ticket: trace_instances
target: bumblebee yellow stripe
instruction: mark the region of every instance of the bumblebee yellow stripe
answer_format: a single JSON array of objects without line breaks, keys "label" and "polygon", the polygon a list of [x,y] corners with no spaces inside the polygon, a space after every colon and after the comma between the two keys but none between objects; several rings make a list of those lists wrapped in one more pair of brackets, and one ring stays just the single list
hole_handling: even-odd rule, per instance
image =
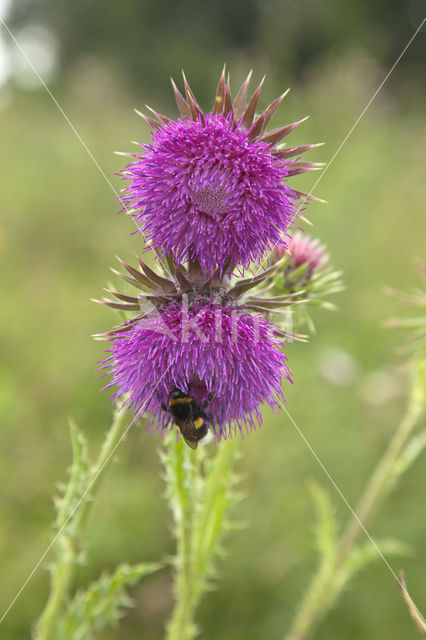
[{"label": "bumblebee yellow stripe", "polygon": [[194,419],[194,425],[196,429],[200,429],[203,426],[204,422],[203,418],[202,417],[198,417],[195,421]]},{"label": "bumblebee yellow stripe", "polygon": [[188,404],[192,402],[192,399],[189,397],[183,397],[179,398],[174,398],[169,400],[169,406],[173,406],[177,404]]}]

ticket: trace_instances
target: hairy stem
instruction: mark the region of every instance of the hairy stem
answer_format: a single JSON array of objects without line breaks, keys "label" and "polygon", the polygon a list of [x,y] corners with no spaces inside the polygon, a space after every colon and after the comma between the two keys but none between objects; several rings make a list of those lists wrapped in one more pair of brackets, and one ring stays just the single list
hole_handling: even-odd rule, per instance
[{"label": "hairy stem", "polygon": [[291,629],[285,637],[285,640],[303,640],[309,637],[315,627],[329,607],[329,600],[331,593],[328,589],[335,569],[333,565],[326,567],[322,565],[315,574],[304,596],[302,603],[297,612]]},{"label": "hairy stem", "polygon": [[198,578],[198,582],[201,587],[207,573],[209,558],[214,551],[215,530],[222,515],[218,513],[218,517],[214,517],[215,510],[217,511],[215,503],[219,499],[224,486],[229,482],[233,471],[233,465],[236,455],[237,442],[235,438],[221,444],[216,456],[215,463],[208,478],[206,478],[206,488],[202,507],[200,511],[199,523],[195,532],[196,536],[196,540],[194,558],[195,571]]},{"label": "hairy stem", "polygon": [[64,604],[67,598],[74,571],[76,560],[76,556],[72,541],[68,536],[64,535],[58,542],[57,555],[57,559],[54,565],[51,569],[51,580],[49,596],[44,610],[39,620],[35,635],[35,640],[47,640],[51,638]]},{"label": "hairy stem", "polygon": [[207,588],[212,569],[212,562],[219,552],[220,539],[227,526],[227,510],[232,496],[233,474],[233,465],[236,455],[236,439],[221,442],[212,457],[208,458],[204,448],[200,448],[195,451],[188,449],[181,439],[177,444],[172,436],[168,442],[168,451],[163,459],[166,469],[167,492],[174,516],[177,545],[175,560],[175,583],[174,588],[176,602],[167,631],[167,640],[191,640],[197,635],[197,628],[194,620],[196,610],[203,594]]},{"label": "hairy stem", "polygon": [[196,633],[195,625],[193,621],[196,604],[195,599],[195,580],[193,562],[192,533],[193,519],[193,505],[190,492],[195,483],[200,481],[195,474],[195,465],[199,451],[193,452],[186,447],[181,438],[177,444],[174,437],[168,436],[166,442],[166,446],[170,447],[169,458],[172,462],[174,478],[170,478],[171,482],[175,482],[171,501],[176,528],[175,532],[177,543],[175,562],[175,594],[176,602],[166,636],[168,640],[190,640]]}]

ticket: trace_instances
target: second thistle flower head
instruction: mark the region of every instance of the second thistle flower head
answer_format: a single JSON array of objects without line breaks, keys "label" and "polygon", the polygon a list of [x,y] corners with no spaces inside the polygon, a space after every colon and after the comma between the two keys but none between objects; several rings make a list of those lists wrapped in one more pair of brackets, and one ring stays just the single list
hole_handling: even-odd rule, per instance
[{"label": "second thistle flower head", "polygon": [[147,411],[157,418],[159,428],[162,432],[169,426],[172,419],[167,409],[167,402],[173,388],[189,394],[202,406],[208,399],[208,420],[218,440],[231,434],[231,425],[234,421],[241,430],[254,428],[254,419],[261,420],[260,405],[265,402],[275,407],[282,396],[281,377],[289,375],[281,342],[274,334],[273,325],[260,316],[251,314],[243,309],[237,310],[209,301],[201,301],[188,307],[185,303],[174,303],[135,322],[126,330],[111,336],[110,356],[105,363],[112,375],[111,384],[118,386],[117,397],[124,397],[136,413]]},{"label": "second thistle flower head", "polygon": [[[289,334],[283,327],[271,321],[264,305],[271,309],[292,303],[291,296],[288,300],[259,297],[258,290],[279,267],[280,262],[255,277],[233,280],[226,276],[206,277],[192,282],[190,270],[182,265],[177,266],[160,259],[159,263],[164,269],[162,276],[139,259],[139,269],[121,262],[127,273],[114,272],[140,291],[137,296],[108,291],[116,300],[104,299],[101,303],[127,313],[140,312],[101,337],[110,341],[109,355],[102,365],[112,377],[108,386],[116,387],[115,398],[120,398],[128,407],[132,407],[135,418],[148,411],[158,423],[158,429],[163,433],[172,423],[171,394],[178,392],[196,403],[197,411],[206,406],[204,417],[218,439],[231,435],[233,422],[242,430],[250,431],[261,418],[260,407],[264,402],[276,408],[283,399],[282,380],[291,378],[283,348]],[[197,415],[192,415],[192,426]]]},{"label": "second thistle flower head", "polygon": [[276,100],[256,119],[255,114],[261,88],[260,84],[245,108],[249,77],[233,101],[223,73],[218,86],[213,112],[203,114],[185,80],[186,99],[175,89],[175,94],[182,118],[174,122],[157,113],[159,121],[148,119],[155,131],[150,145],[144,145],[145,153],[136,154],[136,161],[128,165],[121,175],[130,181],[124,201],[132,210],[132,214],[155,248],[172,255],[177,263],[188,261],[198,261],[204,274],[210,274],[216,269],[222,270],[229,264],[248,266],[251,261],[259,262],[266,251],[271,249],[286,233],[297,212],[296,201],[301,192],[292,189],[285,183],[291,175],[316,168],[316,164],[299,162],[293,158],[315,145],[300,147],[276,147],[300,122],[293,123],[269,132],[266,128],[285,94]]}]

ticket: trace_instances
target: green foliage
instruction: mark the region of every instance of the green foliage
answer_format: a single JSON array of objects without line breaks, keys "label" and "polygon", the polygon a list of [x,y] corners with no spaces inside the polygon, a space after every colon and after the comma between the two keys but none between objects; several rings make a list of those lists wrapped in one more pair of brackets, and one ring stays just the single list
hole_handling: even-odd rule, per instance
[{"label": "green foliage", "polygon": [[197,630],[194,620],[195,612],[202,595],[208,589],[215,574],[214,561],[222,551],[221,544],[223,537],[232,527],[229,518],[229,508],[239,497],[235,490],[235,485],[238,479],[234,472],[233,467],[237,454],[236,439],[224,440],[216,446],[215,452],[208,457],[205,446],[194,451],[185,445],[182,438],[176,443],[175,433],[166,435],[166,446],[161,455],[165,471],[166,494],[173,516],[173,532],[176,538],[177,546],[176,554],[172,561],[175,568],[175,591],[176,604],[168,629],[167,640],[189,640],[196,636]]},{"label": "green foliage", "polygon": [[[342,271],[333,270],[328,263],[328,255],[325,264],[317,270],[312,271],[310,264],[306,262],[295,268],[292,266],[291,259],[285,260],[282,265],[270,280],[270,287],[275,295],[282,297],[287,296],[287,300],[282,303],[283,307],[287,305],[292,314],[292,322],[296,327],[306,324],[311,334],[315,334],[315,326],[310,313],[311,309],[318,308],[330,311],[334,311],[338,308],[328,300],[329,296],[344,290]],[[279,323],[279,319],[275,315],[274,320]],[[296,336],[303,340],[307,336]]]},{"label": "green foliage", "polygon": [[[83,60],[94,59],[105,64],[111,75],[117,73],[136,90],[145,82],[158,90],[162,88],[162,78],[179,72],[182,67],[195,74],[202,97],[209,96],[210,81],[216,79],[210,70],[235,57],[239,63],[242,56],[256,56],[256,63],[265,54],[275,74],[293,79],[313,72],[318,61],[333,56],[337,50],[340,58],[356,42],[370,53],[371,57],[380,59],[386,69],[392,64],[422,16],[421,3],[408,10],[405,0],[395,0],[391,5],[383,0],[348,0],[344,4],[336,0],[314,4],[310,2],[284,3],[232,1],[221,0],[208,4],[183,0],[178,3],[169,0],[137,2],[133,0],[126,3],[125,11],[116,3],[107,0],[101,13],[95,5],[80,0],[70,3],[65,0],[39,0],[35,3],[16,0],[12,6],[12,26],[18,30],[30,23],[44,23],[54,31],[61,45],[59,74],[68,82],[73,70]],[[410,51],[406,64],[411,74],[418,73],[417,85],[421,86],[424,48],[419,46]],[[401,74],[403,83],[403,73],[397,67],[396,74]]]},{"label": "green foliage", "polygon": [[379,506],[404,473],[412,466],[424,447],[425,443],[425,432],[410,437],[425,409],[425,397],[424,374],[426,363],[416,362],[412,372],[412,384],[406,413],[366,486],[364,493],[355,511],[357,515],[356,519],[352,519],[342,534],[337,534],[338,527],[330,500],[326,492],[315,483],[311,483],[310,489],[316,512],[315,539],[320,558],[318,568],[309,585],[298,609],[290,632],[285,636],[286,640],[306,640],[319,623],[336,603],[348,583],[360,571],[374,561],[390,555],[407,556],[410,552],[409,547],[400,541],[390,538],[356,544],[360,529],[360,522],[364,525],[375,513]]},{"label": "green foliage", "polygon": [[416,460],[421,454],[426,446],[426,431],[423,430],[409,440],[407,444],[389,471],[389,476],[387,482],[388,484],[387,491],[391,491],[396,485],[400,479],[401,476],[409,470]]},{"label": "green foliage", "polygon": [[222,553],[221,541],[224,535],[236,526],[229,519],[229,510],[242,496],[235,491],[235,486],[238,481],[238,477],[234,471],[234,464],[238,456],[237,451],[237,445],[235,439],[231,441],[224,441],[220,444],[215,456],[206,459],[202,477],[198,479],[197,495],[195,496],[193,528],[195,555],[195,572],[200,578],[200,592],[208,586],[208,578],[214,576],[214,558]]},{"label": "green foliage", "polygon": [[56,519],[55,526],[57,539],[55,543],[55,561],[50,564],[50,591],[48,601],[37,625],[35,636],[37,640],[46,640],[51,637],[61,611],[67,598],[75,567],[78,562],[82,562],[84,552],[78,541],[79,534],[78,523],[81,512],[77,511],[87,489],[90,472],[90,467],[87,455],[87,443],[85,437],[76,425],[70,419],[70,431],[72,447],[72,462],[69,472],[69,482],[64,486],[60,487],[60,495],[54,501],[56,512]]},{"label": "green foliage", "polygon": [[309,275],[310,263],[305,263],[294,269],[289,270],[285,272],[284,287],[277,282],[276,289],[283,293],[298,293],[296,300],[303,302],[302,307],[309,306],[318,307],[329,310],[335,310],[336,306],[324,299],[329,296],[344,290],[344,286],[342,280],[343,272],[330,269],[329,267],[325,267]]},{"label": "green foliage", "polygon": [[71,419],[69,423],[72,447],[72,463],[69,473],[69,481],[65,486],[59,487],[62,489],[61,494],[54,502],[57,515],[55,525],[58,531],[65,526],[72,530],[74,522],[73,516],[77,506],[87,488],[90,471],[90,464],[88,459],[87,444],[85,436],[74,422]]},{"label": "green foliage", "polygon": [[330,295],[343,291],[344,288],[342,280],[343,272],[326,269],[315,273],[305,286],[306,294],[306,304],[310,306],[315,306],[329,310],[336,310],[336,306],[324,299]]},{"label": "green foliage", "polygon": [[55,559],[50,566],[51,581],[48,601],[37,625],[35,635],[36,640],[91,640],[98,631],[115,622],[120,618],[120,609],[131,604],[126,588],[134,584],[140,578],[159,569],[162,565],[145,563],[132,566],[123,563],[111,574],[102,576],[85,590],[77,592],[69,602],[69,596],[74,571],[77,564],[83,562],[85,520],[94,496],[101,485],[102,471],[127,431],[125,413],[120,407],[115,413],[111,428],[106,433],[98,459],[94,465],[90,465],[87,453],[87,443],[85,437],[78,427],[70,420],[70,427],[73,459],[69,472],[69,481],[61,490],[61,495],[55,500],[57,540],[55,539]]},{"label": "green foliage", "polygon": [[[356,574],[374,561],[380,561],[381,557],[374,545],[369,541],[353,547],[343,555],[339,553],[340,541],[337,535],[337,524],[328,494],[317,483],[312,483],[310,488],[316,512],[316,542],[320,557],[318,569],[311,581],[297,610],[293,624],[289,633],[285,636],[286,640],[304,640],[312,635],[313,631],[331,608],[335,605],[349,581],[354,578]],[[408,546],[396,540],[389,538],[376,541],[377,546],[382,554],[386,556],[396,555],[401,556],[409,554],[410,550]]]},{"label": "green foliage", "polygon": [[126,564],[119,565],[112,574],[105,574],[83,591],[78,591],[65,610],[52,635],[53,640],[93,640],[99,632],[108,626],[116,624],[122,616],[121,608],[131,606],[132,602],[127,592],[127,587],[135,585],[143,576],[151,574],[161,568],[161,564],[143,563],[131,566]]}]

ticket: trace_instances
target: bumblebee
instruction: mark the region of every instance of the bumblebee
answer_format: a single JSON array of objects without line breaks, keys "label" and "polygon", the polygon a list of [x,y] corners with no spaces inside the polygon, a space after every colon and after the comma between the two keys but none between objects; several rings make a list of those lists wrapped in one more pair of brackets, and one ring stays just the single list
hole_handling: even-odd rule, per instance
[{"label": "bumblebee", "polygon": [[208,423],[212,419],[204,412],[214,396],[210,395],[204,403],[200,404],[190,395],[176,388],[169,393],[168,400],[168,407],[163,402],[161,405],[163,410],[171,414],[185,441],[192,449],[196,449],[199,441],[203,439],[208,433]]}]

